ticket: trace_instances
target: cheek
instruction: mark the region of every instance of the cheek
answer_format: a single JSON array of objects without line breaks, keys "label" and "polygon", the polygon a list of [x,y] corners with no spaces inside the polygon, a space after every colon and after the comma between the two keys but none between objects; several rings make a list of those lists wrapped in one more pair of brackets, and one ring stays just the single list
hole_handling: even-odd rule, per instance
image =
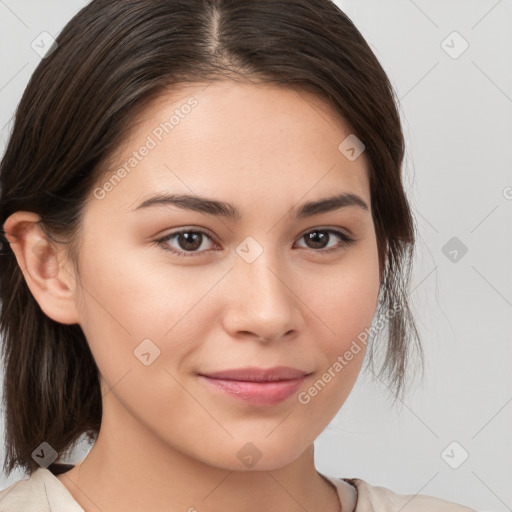
[{"label": "cheek", "polygon": [[375,243],[368,243],[355,250],[338,266],[325,270],[325,274],[317,280],[318,286],[308,292],[304,288],[302,292],[307,299],[307,304],[317,315],[317,320],[323,324],[326,333],[324,351],[330,358],[347,349],[356,338],[370,326],[378,303],[379,285],[379,273],[377,248]]},{"label": "cheek", "polygon": [[[224,273],[225,269],[206,272],[198,267],[174,267],[161,257],[150,256],[148,252],[118,245],[112,240],[108,243],[104,240],[97,242],[102,251],[90,247],[84,253],[90,255],[82,262],[82,272],[84,305],[81,325],[101,374],[110,387],[130,371],[130,378],[143,369],[142,354],[150,353],[149,359],[154,361],[149,368],[161,366],[172,368],[198,347],[217,317],[208,296]],[[163,380],[168,385],[169,375],[162,375]]]},{"label": "cheek", "polygon": [[378,266],[375,256],[375,266],[362,264],[352,265],[350,272],[341,272],[338,281],[333,281],[317,296],[311,298],[311,310],[318,311],[323,324],[322,329],[327,335],[318,337],[318,349],[321,354],[321,362],[316,378],[303,389],[297,398],[309,420],[319,433],[337,413],[349,395],[360,373],[367,347],[368,335],[377,304],[379,287]]}]

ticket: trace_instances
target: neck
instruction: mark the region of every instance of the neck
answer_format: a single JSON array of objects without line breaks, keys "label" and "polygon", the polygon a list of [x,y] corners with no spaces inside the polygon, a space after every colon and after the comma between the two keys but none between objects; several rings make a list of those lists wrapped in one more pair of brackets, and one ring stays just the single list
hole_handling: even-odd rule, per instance
[{"label": "neck", "polygon": [[316,470],[314,464],[314,448],[311,444],[301,455],[289,464],[270,471],[260,470],[233,471],[213,466],[191,457],[157,438],[133,418],[125,418],[123,422],[115,421],[119,416],[111,415],[104,409],[101,429],[97,439],[86,458],[71,470],[57,477],[86,512],[131,512],[179,510],[193,512],[216,510],[243,512],[258,512],[262,510],[279,510],[283,512],[299,512],[321,510],[327,512],[339,512],[340,506],[336,490]]}]

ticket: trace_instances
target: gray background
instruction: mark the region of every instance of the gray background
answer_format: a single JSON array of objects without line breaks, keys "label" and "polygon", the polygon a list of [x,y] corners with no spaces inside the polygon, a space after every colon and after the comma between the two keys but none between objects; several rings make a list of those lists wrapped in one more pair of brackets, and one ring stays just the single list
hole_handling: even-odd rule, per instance
[{"label": "gray background", "polygon": [[[390,77],[401,103],[401,113],[407,140],[405,180],[420,233],[410,296],[423,340],[427,360],[425,379],[411,382],[410,391],[400,408],[391,409],[389,389],[369,373],[361,374],[347,402],[316,442],[317,468],[325,474],[344,477],[358,477],[403,494],[428,494],[471,506],[477,510],[512,511],[512,377],[509,364],[512,360],[512,235],[512,2],[508,0],[392,0],[341,0],[337,2],[364,35]],[[11,117],[31,74],[41,58],[30,45],[43,31],[56,36],[69,19],[87,2],[75,0],[0,0],[0,149],[2,154],[12,126]],[[1,489],[21,478],[15,472],[8,478],[0,474]],[[75,460],[81,460],[87,448],[76,454]]]}]

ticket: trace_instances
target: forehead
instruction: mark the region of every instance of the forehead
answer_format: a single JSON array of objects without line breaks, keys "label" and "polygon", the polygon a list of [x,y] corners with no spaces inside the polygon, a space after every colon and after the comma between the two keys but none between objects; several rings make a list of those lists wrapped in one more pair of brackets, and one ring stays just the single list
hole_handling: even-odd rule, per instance
[{"label": "forehead", "polygon": [[138,115],[127,138],[109,160],[108,169],[102,179],[103,184],[121,169],[122,180],[115,179],[116,184],[109,188],[109,199],[125,209],[150,193],[174,191],[221,196],[236,194],[239,200],[255,200],[261,195],[279,192],[282,202],[294,202],[307,195],[309,199],[335,192],[353,192],[363,197],[369,205],[370,200],[367,161],[364,152],[355,160],[349,160],[340,149],[340,144],[351,135],[350,127],[325,101],[311,93],[289,87],[234,82],[226,80],[202,84],[187,84],[162,93]]}]

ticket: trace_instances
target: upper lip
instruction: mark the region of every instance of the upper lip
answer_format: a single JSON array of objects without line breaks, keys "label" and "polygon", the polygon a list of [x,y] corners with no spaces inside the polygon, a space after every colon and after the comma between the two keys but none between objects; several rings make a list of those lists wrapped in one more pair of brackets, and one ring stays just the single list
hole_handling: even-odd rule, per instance
[{"label": "upper lip", "polygon": [[231,380],[255,382],[267,382],[283,380],[287,380],[301,378],[308,374],[309,372],[290,367],[282,366],[276,366],[276,367],[264,369],[264,368],[251,367],[227,370],[209,373],[201,375],[211,378],[226,380]]}]

